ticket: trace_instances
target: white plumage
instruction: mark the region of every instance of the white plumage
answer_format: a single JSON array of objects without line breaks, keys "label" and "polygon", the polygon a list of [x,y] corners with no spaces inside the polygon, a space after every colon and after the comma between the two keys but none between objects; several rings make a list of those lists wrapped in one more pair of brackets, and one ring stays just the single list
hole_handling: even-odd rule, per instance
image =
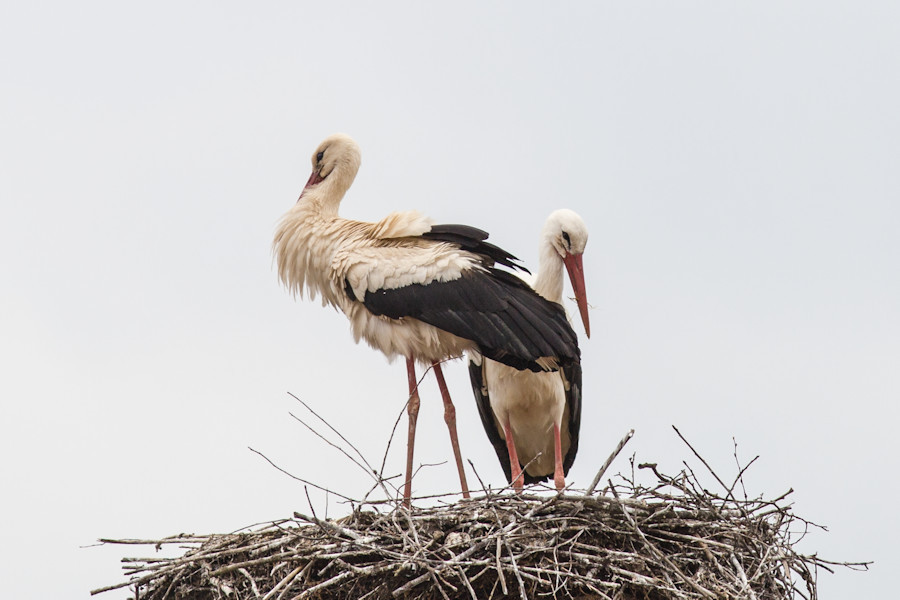
[{"label": "white plumage", "polygon": [[[494,447],[508,480],[520,491],[523,484],[544,480],[552,475],[558,490],[564,487],[564,477],[571,465],[577,451],[581,406],[581,380],[580,367],[554,372],[539,372],[521,371],[476,355],[470,355],[470,376],[484,427]],[[582,219],[571,210],[563,209],[552,213],[546,222],[540,238],[540,267],[533,286],[540,295],[559,304],[563,297],[563,270],[567,267],[587,335],[590,331],[581,258],[588,239],[587,229]]]},{"label": "white plumage", "polygon": [[444,398],[445,412],[464,495],[468,493],[455,431],[455,412],[444,382],[438,361],[460,356],[466,351],[476,351],[513,367],[538,371],[580,361],[577,340],[562,311],[533,292],[508,272],[496,269],[494,263],[516,268],[515,257],[486,241],[486,232],[463,225],[436,225],[416,211],[394,212],[375,224],[340,218],[337,208],[360,168],[360,153],[357,144],[346,135],[336,134],[323,141],[312,157],[313,171],[296,205],[285,214],[277,228],[274,245],[280,279],[296,296],[322,297],[323,305],[332,305],[348,315],[355,341],[363,340],[389,357],[406,356],[410,389],[410,422],[405,498],[409,502],[415,422],[419,402],[415,384],[414,360],[433,366]]},{"label": "white plumage", "polygon": [[[377,223],[366,223],[334,217],[326,222],[304,209],[305,193],[298,204],[286,214],[276,236],[275,245],[281,279],[290,290],[302,297],[304,288],[312,300],[321,294],[323,305],[331,305],[343,311],[349,319],[355,341],[365,340],[370,346],[381,351],[391,360],[398,356],[412,356],[427,366],[475,347],[473,343],[416,320],[399,320],[373,314],[359,300],[368,292],[458,278],[463,270],[474,268],[478,261],[450,245],[441,243],[418,243],[413,240],[431,229],[431,223],[416,211],[392,214]],[[348,296],[343,282],[349,282],[354,297]]]}]

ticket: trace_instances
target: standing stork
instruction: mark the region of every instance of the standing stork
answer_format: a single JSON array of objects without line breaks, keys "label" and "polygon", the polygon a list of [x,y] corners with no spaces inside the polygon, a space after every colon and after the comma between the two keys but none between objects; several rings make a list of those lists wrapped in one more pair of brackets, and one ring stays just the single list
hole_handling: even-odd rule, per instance
[{"label": "standing stork", "polygon": [[[556,372],[534,372],[517,370],[475,353],[469,353],[470,378],[483,425],[499,459],[508,482],[512,483],[517,492],[521,492],[523,485],[547,480],[552,474],[557,490],[564,489],[566,476],[577,452],[581,414],[581,362],[572,362]],[[582,258],[589,234],[582,219],[572,210],[562,209],[551,213],[541,233],[539,270],[534,282],[534,289],[543,297],[560,305],[563,297],[563,268],[567,269],[587,337],[590,333]]]},{"label": "standing stork", "polygon": [[547,301],[517,277],[493,265],[520,268],[511,254],[485,241],[489,234],[465,225],[434,225],[418,211],[396,212],[375,223],[348,220],[337,215],[340,202],[351,185],[361,164],[358,145],[347,135],[334,134],[323,141],[312,155],[312,173],[296,204],[281,219],[273,242],[280,279],[294,295],[322,296],[323,303],[338,308],[349,318],[355,341],[362,339],[391,359],[400,355],[406,357],[410,395],[407,407],[409,422],[404,501],[410,503],[415,431],[419,406],[415,369],[416,361],[433,367],[443,399],[449,432],[464,497],[469,497],[456,431],[455,410],[438,362],[473,351],[513,368],[538,372],[562,368],[571,369],[581,361],[576,337],[560,305]]}]

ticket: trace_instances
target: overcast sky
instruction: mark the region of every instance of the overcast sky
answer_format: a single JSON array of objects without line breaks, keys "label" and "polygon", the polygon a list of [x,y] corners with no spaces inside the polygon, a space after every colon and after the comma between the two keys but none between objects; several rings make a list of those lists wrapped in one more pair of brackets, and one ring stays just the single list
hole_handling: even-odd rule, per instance
[{"label": "overcast sky", "polygon": [[[183,532],[224,532],[308,509],[304,489],[248,449],[253,447],[296,475],[358,498],[370,487],[367,476],[289,417],[304,410],[287,392],[300,396],[378,463],[406,396],[405,366],[353,341],[345,317],[314,302],[295,301],[277,282],[269,249],[276,221],[295,201],[310,173],[309,156],[324,136],[342,130],[362,147],[362,169],[340,210],[348,217],[374,221],[394,210],[418,208],[439,222],[471,224],[536,268],[538,232],[550,211],[567,206],[582,215],[592,233],[585,258],[593,337],[582,341],[585,381],[580,452],[567,480],[583,487],[628,428],[637,432],[625,452],[674,474],[691,455],[670,428],[674,423],[723,475],[734,476],[733,439],[744,462],[761,455],[745,477],[748,493],[775,497],[793,487],[796,513],[830,529],[807,536],[800,548],[833,560],[875,560],[870,573],[820,574],[822,598],[884,598],[896,593],[900,371],[900,4],[816,1],[805,2],[622,2],[380,3],[88,2],[5,3],[0,12],[0,392],[0,469],[5,536],[0,551],[4,595],[13,598],[74,598],[123,579],[118,558],[151,549],[84,548],[100,537],[158,537]],[[462,450],[488,484],[505,483],[498,462],[479,422],[463,362],[445,368],[456,401]],[[437,385],[431,375],[423,382],[417,459],[439,464],[451,458]],[[419,495],[457,490],[454,466],[425,467],[414,483]],[[347,507],[313,492],[318,511],[340,517]],[[402,473],[405,447],[399,442],[388,455],[388,473]],[[612,471],[629,468],[624,454]]]}]

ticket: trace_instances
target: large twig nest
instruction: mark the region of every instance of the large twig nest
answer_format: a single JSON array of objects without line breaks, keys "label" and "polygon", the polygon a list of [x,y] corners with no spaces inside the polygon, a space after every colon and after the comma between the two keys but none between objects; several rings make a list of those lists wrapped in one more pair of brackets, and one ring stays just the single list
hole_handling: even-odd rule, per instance
[{"label": "large twig nest", "polygon": [[816,570],[836,564],[795,552],[794,543],[811,523],[794,515],[785,495],[772,500],[737,498],[734,489],[741,476],[719,496],[704,489],[689,469],[672,478],[658,473],[654,465],[640,465],[652,469],[658,482],[650,486],[638,485],[632,477],[619,477],[598,495],[572,493],[545,495],[486,494],[477,498],[436,507],[408,510],[397,504],[362,504],[341,520],[326,521],[296,513],[294,518],[242,533],[147,540],[103,540],[108,543],[182,544],[188,551],[179,558],[125,559],[130,581],[93,592],[131,586],[135,597],[149,600],[162,598],[279,600],[289,598],[458,598],[539,597],[661,600],[697,598],[816,599]]}]

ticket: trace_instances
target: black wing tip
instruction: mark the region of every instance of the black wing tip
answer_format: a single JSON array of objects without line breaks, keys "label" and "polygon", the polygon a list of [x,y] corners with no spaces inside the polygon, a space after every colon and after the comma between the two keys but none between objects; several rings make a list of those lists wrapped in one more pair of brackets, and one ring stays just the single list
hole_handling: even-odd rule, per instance
[{"label": "black wing tip", "polygon": [[489,237],[489,233],[481,229],[472,226],[460,224],[438,224],[431,227],[430,231],[422,235],[425,237],[429,237],[437,235],[444,235],[449,234],[455,236],[481,241],[485,240]]},{"label": "black wing tip", "polygon": [[485,241],[490,236],[488,232],[472,226],[457,224],[432,225],[431,230],[422,234],[422,238],[457,244],[461,248],[479,255],[490,265],[499,264],[509,268],[530,273],[528,269],[518,263],[519,259],[504,249]]},{"label": "black wing tip", "polygon": [[573,464],[577,454],[580,438],[580,431],[583,401],[582,396],[582,372],[580,362],[566,367],[565,374],[569,381],[570,387],[567,393],[567,401],[569,404],[569,428],[570,446],[563,460],[563,468],[566,475]]},{"label": "black wing tip", "polygon": [[530,475],[523,471],[524,476],[523,479],[525,485],[540,483],[551,479],[551,474],[542,475],[538,476],[534,476]]}]

